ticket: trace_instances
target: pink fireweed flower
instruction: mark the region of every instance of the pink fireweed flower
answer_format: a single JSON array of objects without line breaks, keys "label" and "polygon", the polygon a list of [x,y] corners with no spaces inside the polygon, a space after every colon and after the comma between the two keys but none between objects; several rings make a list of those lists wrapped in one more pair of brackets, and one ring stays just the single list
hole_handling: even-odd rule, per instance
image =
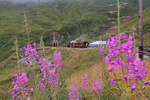
[{"label": "pink fireweed flower", "polygon": [[121,18],[128,19],[132,16],[124,16]]},{"label": "pink fireweed flower", "polygon": [[27,100],[31,100],[30,96],[29,98],[28,96]]},{"label": "pink fireweed flower", "polygon": [[46,86],[42,83],[40,83],[39,86],[40,89],[45,89]]},{"label": "pink fireweed flower", "polygon": [[144,66],[144,61],[141,61],[138,57],[137,59],[133,61],[132,65],[129,66],[129,72],[128,72],[130,77],[135,80],[137,81],[138,80],[142,80],[147,74],[147,72]]},{"label": "pink fireweed flower", "polygon": [[108,72],[112,72],[113,68],[110,67],[108,68],[107,69]]},{"label": "pink fireweed flower", "polygon": [[52,65],[52,63],[50,62],[48,62],[48,66],[51,67]]},{"label": "pink fireweed flower", "polygon": [[102,56],[106,54],[104,47],[100,47],[99,49],[99,53],[101,57]]},{"label": "pink fireweed flower", "polygon": [[33,63],[36,63],[39,58],[39,56],[36,49],[36,43],[33,43],[33,47],[32,44],[28,44],[27,47],[24,47],[25,52],[24,56],[25,54],[25,60],[24,65],[27,66],[25,65],[30,65],[32,68]]},{"label": "pink fireweed flower", "polygon": [[86,77],[82,77],[82,85],[79,87],[88,88],[88,78]]},{"label": "pink fireweed flower", "polygon": [[49,60],[48,62],[45,58],[40,58],[39,61],[39,68],[42,76],[41,77],[41,83],[39,84],[39,88],[43,89],[44,88],[48,87],[50,83],[51,84],[54,84],[55,86],[59,86],[62,84],[58,82],[58,76],[56,71],[56,67],[54,65],[54,68],[52,68],[52,64]]},{"label": "pink fireweed flower", "polygon": [[123,81],[127,82],[128,80],[128,78],[124,76],[122,78]]},{"label": "pink fireweed flower", "polygon": [[109,30],[113,30],[117,29],[117,26],[113,26],[109,28]]},{"label": "pink fireweed flower", "polygon": [[120,38],[125,40],[126,38],[127,40],[127,37],[125,32],[121,32],[123,33],[120,33]]},{"label": "pink fireweed flower", "polygon": [[80,96],[80,93],[78,91],[78,87],[75,85],[74,85],[70,87],[70,90],[68,95],[69,99],[70,100],[79,100]]},{"label": "pink fireweed flower", "polygon": [[141,87],[144,89],[146,89],[146,86]]},{"label": "pink fireweed flower", "polygon": [[102,91],[103,89],[99,81],[95,80],[93,80],[93,90],[96,91]]},{"label": "pink fireweed flower", "polygon": [[115,84],[117,84],[117,80],[116,79],[112,79],[111,78],[110,83]]},{"label": "pink fireweed flower", "polygon": [[64,65],[64,61],[63,63],[61,52],[56,53],[58,52],[54,52],[54,66],[56,69],[63,66]]},{"label": "pink fireweed flower", "polygon": [[144,83],[145,85],[149,85],[150,87],[150,81],[145,81]]},{"label": "pink fireweed flower", "polygon": [[118,11],[109,11],[109,14],[114,14]]},{"label": "pink fireweed flower", "polygon": [[48,74],[49,74],[48,81],[48,83],[54,83],[54,85],[58,86],[62,84],[58,82],[58,76],[55,69],[51,69],[53,70],[50,70]]},{"label": "pink fireweed flower", "polygon": [[128,6],[128,3],[126,2],[120,2],[120,6]]},{"label": "pink fireweed flower", "polygon": [[106,56],[105,59],[107,63],[111,65],[112,63],[110,58]]},{"label": "pink fireweed flower", "polygon": [[17,98],[18,100],[22,100],[23,95],[25,98],[29,98],[29,94],[32,94],[33,92],[33,88],[29,88],[28,82],[28,78],[26,73],[19,73],[14,75],[15,81],[12,82],[12,83],[14,86],[11,93],[12,94],[12,98],[14,99]]},{"label": "pink fireweed flower", "polygon": [[112,66],[110,69],[109,67],[108,72],[112,73],[112,67],[113,69],[113,73],[115,77],[115,80],[113,76],[111,80],[110,79],[110,83],[114,84],[118,84],[119,86],[123,86],[120,84],[124,84],[121,82],[128,82],[127,87],[130,87],[131,91],[137,90],[136,89],[137,87],[143,89],[147,88],[145,86],[147,85],[149,85],[149,83],[148,81],[143,84],[146,85],[142,87],[140,85],[140,87],[138,86],[140,82],[138,81],[142,81],[145,77],[147,75],[147,71],[144,65],[145,65],[145,62],[138,58],[135,58],[135,48],[133,46],[133,36],[129,35],[131,34],[128,35],[124,32],[123,32],[118,36],[113,37],[107,41],[109,49],[107,57],[105,59],[107,63],[108,64]]},{"label": "pink fireweed flower", "polygon": [[131,87],[131,89],[132,91],[136,89],[137,85],[138,84],[134,83],[133,84]]},{"label": "pink fireweed flower", "polygon": [[114,19],[112,18],[107,18],[107,20],[111,21],[112,20]]},{"label": "pink fireweed flower", "polygon": [[18,100],[22,100],[22,96],[18,96],[17,98]]}]

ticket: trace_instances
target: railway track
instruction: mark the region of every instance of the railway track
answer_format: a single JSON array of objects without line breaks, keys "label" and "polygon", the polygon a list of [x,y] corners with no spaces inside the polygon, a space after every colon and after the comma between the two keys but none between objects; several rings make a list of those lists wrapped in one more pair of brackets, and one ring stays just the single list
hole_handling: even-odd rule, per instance
[{"label": "railway track", "polygon": [[[38,52],[39,50],[43,50],[43,48],[46,52],[48,49],[61,49],[68,48],[68,49],[72,47],[54,47],[46,46],[44,47],[37,48]],[[139,52],[137,53],[142,53],[145,57],[146,56],[150,57],[150,46],[144,46],[143,48],[143,52]],[[86,48],[75,48],[73,49],[78,49],[82,50],[87,49],[93,49],[89,47]],[[23,55],[23,51],[22,49],[19,53]],[[136,54],[138,55],[140,54]]]}]

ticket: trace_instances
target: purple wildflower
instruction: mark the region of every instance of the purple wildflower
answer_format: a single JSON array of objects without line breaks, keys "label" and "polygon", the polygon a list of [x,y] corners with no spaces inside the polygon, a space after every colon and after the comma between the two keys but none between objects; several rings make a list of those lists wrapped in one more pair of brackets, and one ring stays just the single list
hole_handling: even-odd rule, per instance
[{"label": "purple wildflower", "polygon": [[146,89],[146,86],[141,87],[144,89]]},{"label": "purple wildflower", "polygon": [[57,52],[59,53],[54,52],[54,66],[56,69],[63,66],[64,65],[64,61],[63,63],[61,52]]},{"label": "purple wildflower", "polygon": [[118,84],[117,83],[116,79],[112,79],[111,78],[110,83],[114,84]]},{"label": "purple wildflower", "polygon": [[34,62],[35,64],[35,60],[36,62],[39,58],[39,56],[36,49],[36,43],[33,43],[33,47],[32,48],[32,44],[28,44],[27,47],[24,47],[25,51],[25,60],[24,65],[27,66],[25,65],[30,65],[31,68]]},{"label": "purple wildflower", "polygon": [[93,80],[93,90],[96,91],[102,91],[103,90],[101,85],[99,81],[95,80]]},{"label": "purple wildflower", "polygon": [[82,85],[79,87],[87,88],[88,86],[88,81],[87,77],[82,77]]},{"label": "purple wildflower", "polygon": [[100,57],[101,56],[102,56],[106,54],[104,47],[103,47],[99,48]]},{"label": "purple wildflower", "polygon": [[150,81],[145,81],[144,83],[145,85],[149,85],[150,87]]},{"label": "purple wildflower", "polygon": [[128,78],[124,76],[122,78],[123,81],[127,82],[128,80]]},{"label": "purple wildflower", "polygon": [[68,95],[69,99],[70,100],[79,100],[80,96],[80,92],[79,94],[78,89],[76,85],[74,85],[70,87],[70,90]]},{"label": "purple wildflower", "polygon": [[26,98],[29,98],[29,93],[32,94],[33,92],[33,88],[30,89],[28,86],[29,86],[28,83],[28,78],[26,73],[18,73],[20,74],[15,74],[14,77],[15,77],[15,81],[12,82],[12,83],[14,86],[11,93],[12,93],[12,97],[13,99],[17,98],[18,100],[22,100],[22,96],[26,96]]},{"label": "purple wildflower", "polygon": [[131,87],[131,89],[132,91],[136,89],[137,86],[136,85],[138,84],[134,83],[133,84]]},{"label": "purple wildflower", "polygon": [[107,68],[108,73],[109,72],[112,72],[113,68],[111,67]]}]

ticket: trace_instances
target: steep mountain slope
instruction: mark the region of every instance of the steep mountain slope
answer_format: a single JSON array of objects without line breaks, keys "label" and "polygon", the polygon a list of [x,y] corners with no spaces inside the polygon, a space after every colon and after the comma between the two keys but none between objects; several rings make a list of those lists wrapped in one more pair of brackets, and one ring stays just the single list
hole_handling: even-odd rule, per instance
[{"label": "steep mountain slope", "polygon": [[[116,0],[55,0],[54,2],[48,3],[41,3],[40,5],[34,4],[30,5],[24,4],[12,4],[8,2],[1,2],[0,5],[0,56],[1,54],[0,61],[1,61],[8,57],[13,52],[12,49],[14,49],[14,42],[16,37],[18,38],[19,46],[20,47],[21,47],[27,43],[27,35],[25,30],[24,15],[24,10],[26,11],[27,21],[28,26],[29,24],[31,42],[36,41],[38,44],[42,35],[44,38],[45,43],[48,42],[48,45],[53,39],[53,32],[57,32],[56,37],[59,41],[61,45],[66,45],[69,41],[78,37],[83,34],[88,34],[91,38],[95,37],[100,34],[105,32],[108,28],[104,28],[110,25],[110,22],[107,20],[108,16],[108,11],[110,10],[114,10],[117,8],[115,7],[113,9],[108,6],[112,3],[116,7]],[[131,15],[137,12],[137,0],[121,0],[121,2],[128,2],[129,6],[125,8],[121,9],[121,16],[126,15]],[[148,6],[150,1],[144,0],[144,7]]]},{"label": "steep mountain slope", "polygon": [[[147,45],[145,46],[149,45],[150,47],[150,8],[148,8],[144,10],[143,15],[143,26],[144,40],[144,45]],[[134,33],[138,33],[138,16],[137,15],[133,17],[128,21],[129,22],[123,23],[128,26],[128,30],[131,29],[129,30],[136,32]],[[133,28],[136,27],[136,30]],[[139,37],[140,36],[136,37],[139,38]]]},{"label": "steep mountain slope", "polygon": [[[144,10],[143,15],[143,26],[144,40],[144,45],[150,45],[150,8],[148,8]],[[125,22],[121,23],[121,26],[127,26],[123,28],[121,28],[121,31],[131,31],[135,33],[137,40],[137,45],[139,41],[138,38],[139,40],[138,27],[138,15],[137,14],[133,16],[131,18]],[[109,30],[105,33],[116,33],[116,30]]]},{"label": "steep mountain slope", "polygon": [[103,23],[107,23],[106,16],[105,12],[106,13],[105,9],[102,5],[104,4],[98,5],[100,6],[94,5],[93,4],[94,2],[87,3],[83,2],[63,2],[43,3],[39,5],[41,6],[34,4],[36,5],[29,6],[22,4],[23,5],[17,4],[12,4],[8,2],[4,2],[0,3],[0,52],[1,58],[0,56],[0,61],[3,60],[12,53],[12,49],[14,48],[14,42],[16,37],[18,38],[19,46],[21,47],[27,43],[27,34],[25,34],[24,15],[24,9],[26,10],[27,22],[31,30],[30,37],[32,42],[34,41],[39,42],[41,35],[43,35],[45,41],[51,41],[53,36],[52,37],[52,32],[57,32],[59,38],[56,38],[62,43],[68,42],[70,40],[79,36],[82,34],[92,30],[95,28],[97,29],[101,27],[102,27]]}]

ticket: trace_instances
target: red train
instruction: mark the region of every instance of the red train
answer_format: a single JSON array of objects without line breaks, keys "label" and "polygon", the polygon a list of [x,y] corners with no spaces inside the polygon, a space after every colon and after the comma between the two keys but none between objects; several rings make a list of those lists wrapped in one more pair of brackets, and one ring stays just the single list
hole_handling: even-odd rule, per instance
[{"label": "red train", "polygon": [[89,44],[88,42],[84,42],[82,43],[72,43],[68,44],[67,48],[68,47],[73,48],[87,48]]}]

